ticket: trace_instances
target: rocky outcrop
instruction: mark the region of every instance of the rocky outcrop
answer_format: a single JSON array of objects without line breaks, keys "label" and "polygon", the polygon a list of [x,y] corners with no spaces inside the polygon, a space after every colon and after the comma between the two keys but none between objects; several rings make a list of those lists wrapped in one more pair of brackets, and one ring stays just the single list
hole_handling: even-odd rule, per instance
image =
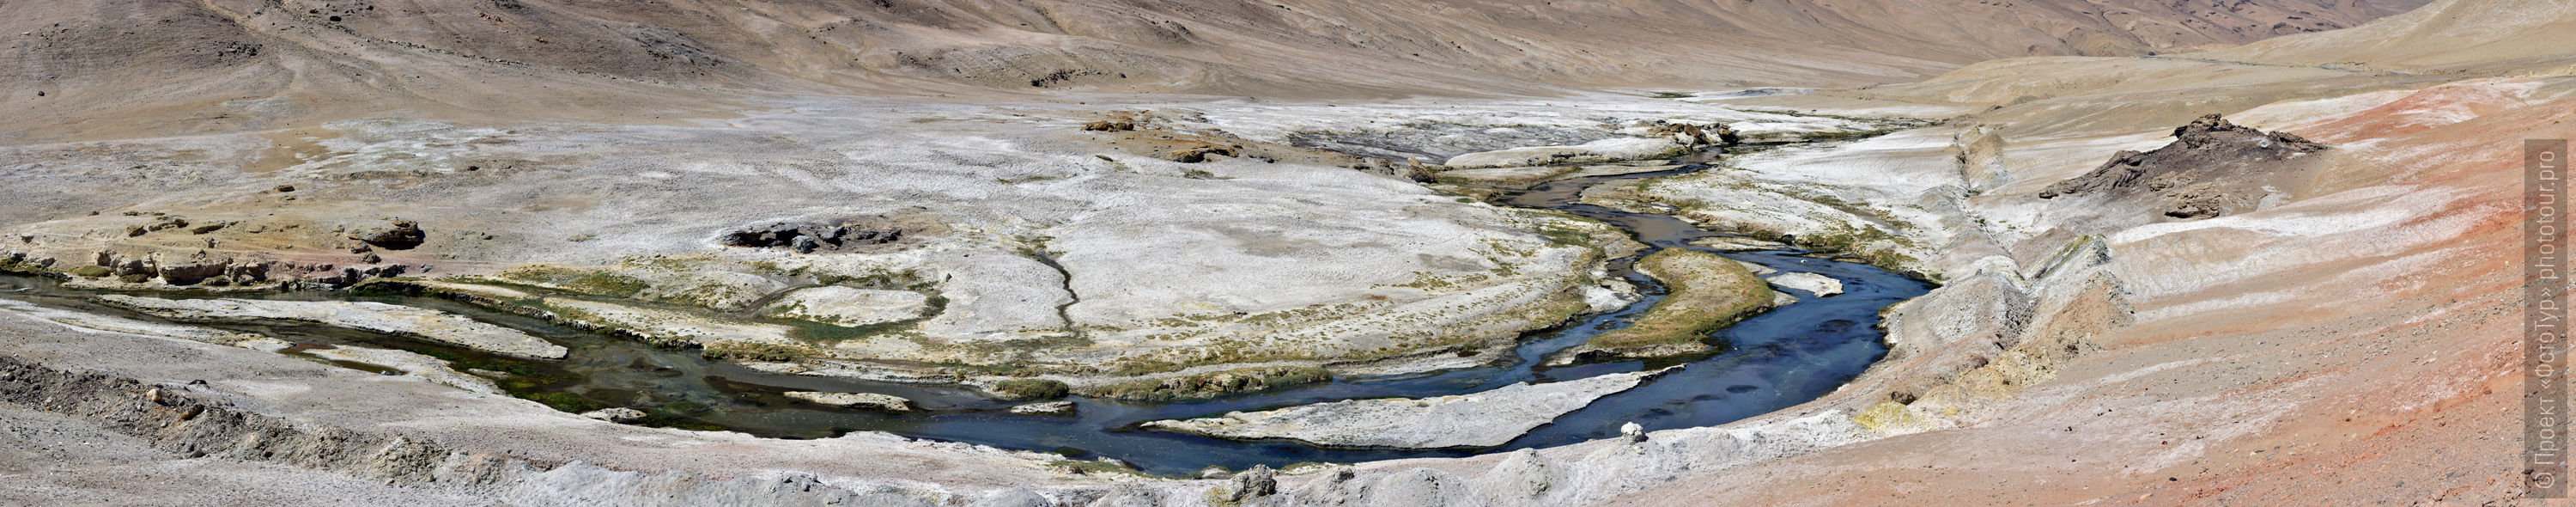
[{"label": "rocky outcrop", "polygon": [[915,409],[910,400],[895,396],[871,393],[845,393],[801,391],[784,392],[785,396],[818,404],[841,407],[855,407],[876,409],[897,412],[907,412]]},{"label": "rocky outcrop", "polygon": [[1632,125],[1632,128],[1642,128],[1645,136],[1667,138],[1689,146],[1731,145],[1740,141],[1740,135],[1726,124],[1700,124],[1677,122],[1665,120],[1653,120]]},{"label": "rocky outcrop", "polygon": [[1008,411],[1014,414],[1029,415],[1067,416],[1075,414],[1077,407],[1072,401],[1055,401],[1026,404],[1012,407]]},{"label": "rocky outcrop", "polygon": [[279,284],[291,286],[307,284],[330,288],[342,288],[375,279],[401,276],[415,272],[415,266],[396,264],[346,266],[324,262],[303,262],[260,259],[258,255],[212,253],[204,251],[182,254],[167,252],[133,252],[128,249],[104,249],[87,255],[87,265],[102,268],[93,271],[82,267],[64,267],[67,263],[51,258],[40,258],[21,252],[6,254],[20,259],[22,263],[59,269],[75,276],[95,278],[116,278],[134,281],[126,285],[95,285],[93,280],[76,280],[74,284],[119,289],[142,289],[155,288],[135,284],[157,280],[170,286],[199,288],[232,287]]},{"label": "rocky outcrop", "polygon": [[190,223],[182,217],[164,215],[157,217],[149,223],[139,225],[129,226],[126,231],[127,237],[137,237],[154,232],[187,227]]},{"label": "rocky outcrop", "polygon": [[268,320],[307,322],[415,337],[500,354],[540,359],[561,359],[567,355],[567,349],[526,333],[435,310],[368,302],[312,301],[281,301],[234,299],[165,299],[103,294],[90,300],[174,320],[199,322],[253,321]]},{"label": "rocky outcrop", "polygon": [[1590,405],[1596,399],[1630,389],[1682,367],[1677,366],[1653,371],[1604,375],[1578,380],[1540,384],[1518,383],[1489,391],[1433,398],[1399,398],[1346,400],[1255,412],[1230,412],[1221,417],[1147,422],[1143,426],[1230,439],[1289,439],[1326,447],[1427,449],[1489,447],[1502,445],[1563,415]]},{"label": "rocky outcrop", "polygon": [[621,407],[616,407],[585,412],[579,415],[587,418],[621,424],[643,420],[648,414],[636,409]]},{"label": "rocky outcrop", "polygon": [[2055,183],[2035,195],[2043,200],[2066,196],[2101,195],[2114,200],[2141,200],[2150,202],[2158,215],[2186,219],[2206,218],[2255,209],[2263,199],[2288,184],[2288,178],[2304,171],[2293,160],[2328,148],[2295,135],[2278,132],[2268,133],[2231,123],[2213,113],[2175,130],[2176,142],[2146,153],[2122,151],[2102,166],[2082,176]]},{"label": "rocky outcrop", "polygon": [[813,253],[817,251],[835,251],[896,242],[904,238],[905,231],[899,228],[881,228],[865,226],[845,221],[832,222],[779,222],[756,225],[725,233],[718,241],[727,246],[753,248],[785,248],[801,253]]},{"label": "rocky outcrop", "polygon": [[1164,153],[1163,158],[1182,163],[1199,163],[1208,161],[1208,157],[1212,155],[1228,157],[1242,157],[1240,146],[1223,145],[1210,143],[1194,143]]},{"label": "rocky outcrop", "polygon": [[415,222],[407,220],[390,220],[383,222],[347,228],[347,238],[360,241],[377,248],[392,250],[406,250],[418,247],[426,240],[426,233]]}]

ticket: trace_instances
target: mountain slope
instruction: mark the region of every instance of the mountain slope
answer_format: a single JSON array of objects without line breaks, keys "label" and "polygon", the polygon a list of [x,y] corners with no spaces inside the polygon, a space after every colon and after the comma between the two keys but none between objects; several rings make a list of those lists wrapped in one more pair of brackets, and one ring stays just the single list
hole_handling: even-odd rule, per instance
[{"label": "mountain slope", "polygon": [[2352,29],[2274,39],[2204,55],[2214,59],[2298,65],[2333,65],[2363,68],[2427,72],[2485,72],[2519,70],[2563,71],[2576,62],[2576,4],[2557,0],[2443,0],[2418,10]]},{"label": "mountain slope", "polygon": [[[2280,34],[2344,27],[2412,7],[2423,0],[2289,0],[2235,6],[2218,0],[2029,1],[1605,0],[1542,3],[1488,0],[1383,3],[1342,0],[1212,1],[1134,0],[677,0],[654,2],[575,0],[116,0],[0,3],[0,31],[23,34],[0,48],[0,113],[39,120],[0,133],[2,141],[65,127],[167,133],[253,128],[392,109],[448,118],[540,118],[645,121],[741,96],[743,91],[917,95],[1065,90],[1273,96],[1379,96],[1476,93],[1547,94],[1558,87],[1702,87],[1763,84],[1829,85],[1911,80],[1986,58],[2033,55],[2126,55],[2238,44]],[[292,104],[215,106],[226,101],[287,97]],[[126,118],[136,124],[71,126],[99,115]]]}]

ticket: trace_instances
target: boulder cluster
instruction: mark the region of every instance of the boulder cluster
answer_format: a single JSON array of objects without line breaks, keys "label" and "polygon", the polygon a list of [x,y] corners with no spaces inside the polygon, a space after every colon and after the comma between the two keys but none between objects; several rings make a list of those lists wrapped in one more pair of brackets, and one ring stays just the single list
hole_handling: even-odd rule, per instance
[{"label": "boulder cluster", "polygon": [[2174,130],[2175,143],[2147,152],[2123,151],[2092,172],[2051,185],[2037,194],[2040,199],[2097,194],[2115,198],[2143,196],[2157,201],[2158,212],[2167,217],[2189,219],[2213,217],[2246,207],[2262,193],[2251,189],[2274,174],[2293,168],[2289,160],[2330,148],[2292,134],[2264,131],[2234,124],[2213,113]]},{"label": "boulder cluster", "polygon": [[864,246],[891,243],[901,240],[904,232],[895,228],[866,228],[844,223],[779,222],[752,226],[725,233],[719,241],[726,246],[753,248],[788,248],[800,253],[812,253],[818,251],[834,251]]}]

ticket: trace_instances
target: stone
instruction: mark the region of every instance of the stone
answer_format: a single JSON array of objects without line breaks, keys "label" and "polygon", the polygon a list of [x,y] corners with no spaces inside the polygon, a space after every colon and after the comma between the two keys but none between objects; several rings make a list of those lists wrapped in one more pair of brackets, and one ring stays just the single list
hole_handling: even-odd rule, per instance
[{"label": "stone", "polygon": [[615,423],[629,423],[641,420],[648,415],[644,412],[631,408],[617,407],[586,412],[579,415],[587,418]]},{"label": "stone", "polygon": [[1256,465],[1250,469],[1235,475],[1230,479],[1228,500],[1238,503],[1253,499],[1277,494],[1277,483],[1274,470],[1266,465]]},{"label": "stone", "polygon": [[846,393],[799,391],[783,393],[788,397],[828,406],[870,408],[898,412],[905,412],[915,410],[910,400],[895,396],[871,393]]},{"label": "stone", "polygon": [[2181,219],[2199,219],[2252,210],[2251,204],[2271,193],[2260,188],[2267,181],[2292,175],[2302,167],[2292,160],[2331,148],[2292,134],[2259,130],[2234,124],[2217,114],[2209,114],[2174,130],[2175,142],[2149,152],[2121,151],[2094,171],[2049,185],[2035,195],[2041,199],[2100,194],[2113,199],[2149,200],[2162,216]]},{"label": "stone", "polygon": [[166,262],[157,266],[156,274],[168,284],[181,286],[198,284],[209,279],[225,275],[231,263],[225,261],[196,261],[186,263]]},{"label": "stone", "polygon": [[866,227],[846,221],[828,223],[818,222],[789,221],[760,224],[724,233],[717,241],[726,246],[753,248],[786,248],[799,253],[812,253],[818,251],[838,251],[858,247],[896,242],[902,240],[905,232],[900,228],[884,227]]},{"label": "stone", "polygon": [[1641,425],[1632,421],[1624,423],[1619,429],[1623,438],[1632,443],[1644,442],[1647,438]]},{"label": "stone", "polygon": [[183,228],[190,224],[187,220],[174,216],[161,216],[148,223],[127,227],[127,237],[134,237],[163,230]]},{"label": "stone", "polygon": [[1207,161],[1209,155],[1219,155],[1229,157],[1237,157],[1241,155],[1237,147],[1211,144],[1200,144],[1169,151],[1164,158],[1181,163],[1199,163]]},{"label": "stone", "polygon": [[415,222],[406,220],[391,220],[386,222],[350,228],[347,233],[348,238],[364,242],[370,245],[392,250],[405,250],[417,247],[425,241],[425,232]]},{"label": "stone", "polygon": [[1842,284],[1839,280],[1819,274],[1803,272],[1794,272],[1774,276],[1768,279],[1773,285],[1807,292],[1817,297],[1825,297],[1837,295],[1843,292]]},{"label": "stone", "polygon": [[1009,409],[1010,413],[1024,415],[1070,416],[1076,413],[1077,407],[1072,401],[1056,401],[1050,402],[1033,403],[1015,406]]}]

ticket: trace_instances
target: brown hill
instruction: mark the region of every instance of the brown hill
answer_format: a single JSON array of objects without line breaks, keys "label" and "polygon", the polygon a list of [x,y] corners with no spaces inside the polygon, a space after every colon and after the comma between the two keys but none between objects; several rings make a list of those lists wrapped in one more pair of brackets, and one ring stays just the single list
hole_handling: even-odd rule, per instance
[{"label": "brown hill", "polygon": [[[982,90],[1008,92],[1066,90],[1278,96],[1379,96],[1430,93],[1541,93],[1557,86],[1718,86],[1748,84],[1847,84],[1911,80],[1986,58],[2033,55],[2126,55],[2238,44],[2280,34],[2339,28],[2414,7],[2425,0],[2120,1],[1882,0],[1593,1],[1534,3],[1511,1],[1353,2],[1345,0],[1209,1],[1131,0],[848,0],[603,2],[571,0],[115,0],[0,3],[0,33],[16,33],[0,58],[0,115],[37,119],[0,132],[0,140],[22,141],[62,130],[163,133],[239,129],[395,109],[460,120],[481,117],[649,121],[744,91],[926,95]],[[97,117],[120,117],[119,125],[83,124]]]},{"label": "brown hill", "polygon": [[2202,55],[2213,59],[2295,65],[2317,65],[2426,73],[2479,73],[2539,71],[2563,75],[2576,66],[2576,4],[2559,0],[2442,0],[2419,10],[2347,30],[2280,38]]}]

